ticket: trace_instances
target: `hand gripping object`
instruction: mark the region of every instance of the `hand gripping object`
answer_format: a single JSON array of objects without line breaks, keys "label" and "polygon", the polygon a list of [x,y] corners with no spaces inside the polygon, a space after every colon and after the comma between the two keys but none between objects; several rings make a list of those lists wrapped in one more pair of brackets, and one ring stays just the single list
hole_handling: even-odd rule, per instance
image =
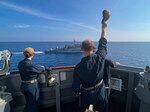
[{"label": "hand gripping object", "polygon": [[110,11],[107,10],[103,10],[102,14],[103,16],[102,22],[100,23],[104,24],[110,17]]}]

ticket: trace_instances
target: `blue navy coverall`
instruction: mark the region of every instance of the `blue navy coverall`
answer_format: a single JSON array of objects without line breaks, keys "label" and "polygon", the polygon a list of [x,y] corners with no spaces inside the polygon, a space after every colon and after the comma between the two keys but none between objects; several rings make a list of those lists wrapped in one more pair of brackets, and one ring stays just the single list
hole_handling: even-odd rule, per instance
[{"label": "blue navy coverall", "polygon": [[106,87],[107,87],[111,86],[109,85],[110,75],[110,68],[114,68],[117,67],[116,62],[115,64],[112,60],[108,59],[105,59],[104,68],[104,73],[103,80]]},{"label": "blue navy coverall", "polygon": [[76,65],[75,69],[74,70],[73,82],[72,86],[73,90],[77,95],[81,92],[81,107],[83,112],[88,108],[90,104],[93,104],[95,109],[101,112],[105,112],[106,98],[105,90],[105,86],[103,83],[99,86],[96,88],[92,90],[85,90],[82,88],[87,88],[92,87],[99,83],[103,78],[103,73],[104,67],[105,57],[107,53],[106,53],[107,48],[106,47],[107,41],[105,38],[101,38],[99,41],[98,49],[95,54],[90,55],[92,56],[83,57],[80,63]]},{"label": "blue navy coverall", "polygon": [[115,64],[112,60],[108,59],[105,59],[104,67],[104,71],[103,80],[106,87],[108,87],[106,90],[106,99],[107,103],[106,104],[106,108],[107,112],[108,112],[109,105],[108,101],[109,103],[110,89],[110,80],[111,76],[110,72],[110,68],[114,68],[117,67],[116,62]]},{"label": "blue navy coverall", "polygon": [[[39,96],[39,91],[37,82],[33,83],[30,83],[22,82],[21,86],[21,90],[23,93],[25,97],[26,101],[26,106],[24,110],[26,111],[24,112],[36,112],[38,111],[37,107],[37,103]],[[21,77],[21,78],[23,81],[27,81],[37,79],[37,74],[39,74],[45,70],[46,69],[42,67],[33,63],[32,60],[28,60],[26,57],[25,59],[19,62],[18,67]]]}]

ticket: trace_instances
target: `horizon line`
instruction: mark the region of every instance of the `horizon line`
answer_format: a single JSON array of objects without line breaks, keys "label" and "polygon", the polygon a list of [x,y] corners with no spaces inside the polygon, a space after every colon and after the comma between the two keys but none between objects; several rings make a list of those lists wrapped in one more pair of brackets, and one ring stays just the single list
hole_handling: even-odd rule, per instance
[{"label": "horizon line", "polygon": [[[54,40],[49,40],[51,41],[0,41],[1,42],[75,42],[70,40],[64,40],[60,41],[56,40],[58,41]],[[109,41],[107,40],[109,42],[150,42],[150,40],[148,41],[144,40],[146,41],[111,41],[113,40]],[[83,42],[81,41],[75,41],[78,42]],[[99,42],[97,41],[92,41],[95,42]]]}]

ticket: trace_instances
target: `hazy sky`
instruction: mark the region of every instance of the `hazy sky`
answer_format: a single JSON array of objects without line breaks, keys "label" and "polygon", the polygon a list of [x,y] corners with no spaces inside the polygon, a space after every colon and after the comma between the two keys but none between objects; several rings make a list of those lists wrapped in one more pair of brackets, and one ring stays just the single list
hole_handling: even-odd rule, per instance
[{"label": "hazy sky", "polygon": [[97,41],[99,38],[101,30],[101,25],[102,13],[101,15],[103,9],[107,9],[111,11],[111,17],[108,23],[108,40],[111,41],[150,41],[150,0],[0,0],[0,41],[72,41],[74,40],[81,41],[87,38]]}]

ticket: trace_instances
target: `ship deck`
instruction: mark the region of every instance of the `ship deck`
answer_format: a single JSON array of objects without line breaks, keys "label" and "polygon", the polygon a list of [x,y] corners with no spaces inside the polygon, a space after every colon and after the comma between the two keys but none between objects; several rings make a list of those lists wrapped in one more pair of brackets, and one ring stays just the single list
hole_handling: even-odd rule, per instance
[{"label": "ship deck", "polygon": [[[79,102],[77,97],[74,95],[71,87],[72,83],[74,66],[66,66],[64,67],[57,67],[51,68],[53,69],[49,71],[48,75],[54,76],[56,79],[54,84],[46,85],[47,86],[41,88],[40,90],[39,107],[39,111],[42,112],[80,112]],[[139,111],[140,101],[135,94],[134,90],[138,83],[139,79],[139,72],[143,72],[144,68],[135,67],[123,65],[120,65],[116,68],[114,68],[110,70],[111,78],[112,82],[111,86],[109,104],[109,108],[110,112],[137,112]],[[25,99],[23,95],[20,90],[20,87],[21,81],[19,73],[18,72],[13,72],[9,75],[0,77],[0,86],[7,86],[7,90],[6,91],[11,93],[13,98],[13,99],[10,103],[11,108],[12,112],[22,112],[25,105]]]}]

